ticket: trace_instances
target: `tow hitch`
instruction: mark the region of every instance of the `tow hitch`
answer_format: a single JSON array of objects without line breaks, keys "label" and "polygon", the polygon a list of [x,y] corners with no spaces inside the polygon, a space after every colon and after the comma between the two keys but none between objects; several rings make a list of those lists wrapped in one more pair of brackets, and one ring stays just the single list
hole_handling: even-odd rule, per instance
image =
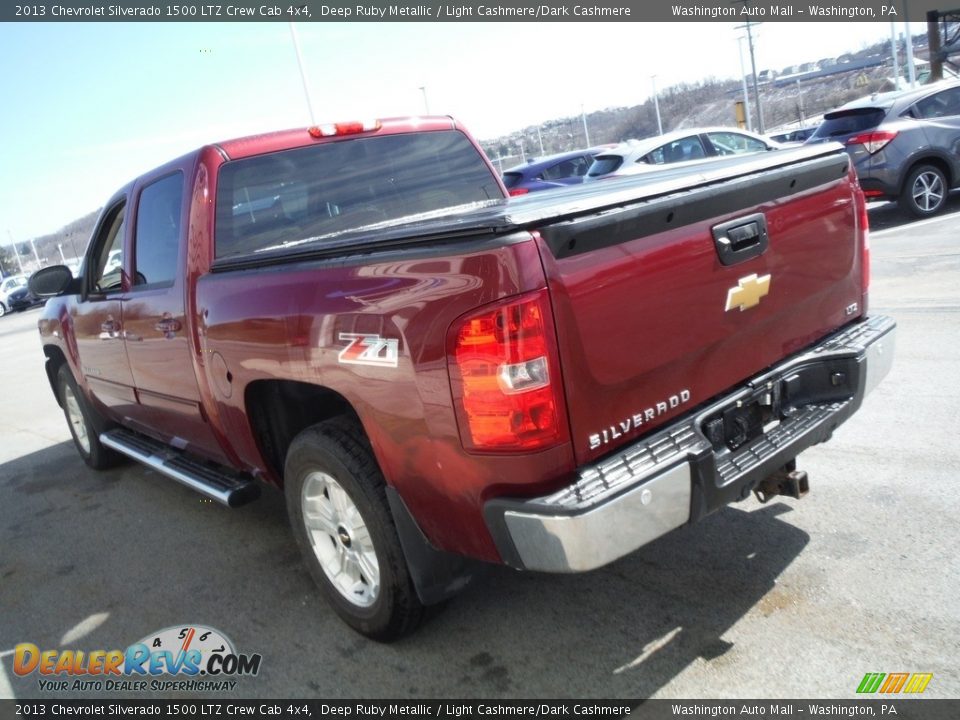
[{"label": "tow hitch", "polygon": [[809,493],[809,482],[807,472],[795,469],[795,460],[783,468],[770,476],[757,485],[753,491],[760,503],[766,503],[776,495],[785,495],[796,499],[800,499]]}]

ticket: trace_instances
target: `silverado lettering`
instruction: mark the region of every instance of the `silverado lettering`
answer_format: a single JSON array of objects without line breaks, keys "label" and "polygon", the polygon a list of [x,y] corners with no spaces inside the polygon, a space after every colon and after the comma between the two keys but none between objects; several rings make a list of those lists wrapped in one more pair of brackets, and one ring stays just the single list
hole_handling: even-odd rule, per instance
[{"label": "silverado lettering", "polygon": [[615,425],[604,429],[598,433],[590,435],[589,440],[590,449],[594,450],[614,440],[620,439],[623,435],[639,428],[643,425],[689,401],[691,396],[689,390],[684,389],[677,394],[671,396],[664,401],[658,402],[654,405],[631,415]]},{"label": "silverado lettering", "polygon": [[896,323],[867,313],[869,248],[865,201],[843,146],[828,143],[718,159],[709,163],[511,198],[472,136],[449,117],[339,123],[227,141],[197,149],[135,179],[105,203],[86,251],[80,278],[64,266],[47,267],[30,278],[33,293],[49,298],[39,322],[47,373],[82,460],[100,470],[128,456],[230,508],[254,500],[264,485],[280,489],[306,566],[335,613],[368,637],[389,641],[414,630],[429,606],[462,589],[481,561],[546,572],[581,572],[602,566],[748,495],[802,497],[809,482],[794,460],[851,416],[892,365]]}]

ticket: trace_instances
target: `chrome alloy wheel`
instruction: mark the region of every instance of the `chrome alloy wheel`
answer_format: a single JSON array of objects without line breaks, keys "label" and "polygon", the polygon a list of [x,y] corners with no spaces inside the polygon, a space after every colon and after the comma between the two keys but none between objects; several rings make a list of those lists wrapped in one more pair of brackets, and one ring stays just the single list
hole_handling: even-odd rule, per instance
[{"label": "chrome alloy wheel", "polygon": [[301,504],[304,524],[314,552],[326,576],[337,590],[351,603],[360,607],[370,607],[376,601],[380,587],[380,572],[378,558],[367,526],[359,510],[343,487],[327,473],[316,471],[309,474],[302,485]]},{"label": "chrome alloy wheel", "polygon": [[63,387],[64,393],[64,403],[69,422],[74,434],[76,440],[83,452],[89,454],[91,450],[90,439],[88,436],[86,423],[77,398],[72,388],[68,384]]},{"label": "chrome alloy wheel", "polygon": [[945,192],[941,177],[935,172],[929,171],[918,174],[911,189],[911,195],[916,206],[925,212],[930,212],[936,209],[943,201]]}]

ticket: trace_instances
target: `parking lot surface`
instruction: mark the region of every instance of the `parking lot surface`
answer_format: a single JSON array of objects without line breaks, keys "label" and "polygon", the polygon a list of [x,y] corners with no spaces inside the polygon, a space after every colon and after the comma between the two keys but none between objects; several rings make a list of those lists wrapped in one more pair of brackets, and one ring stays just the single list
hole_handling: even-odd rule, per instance
[{"label": "parking lot surface", "polygon": [[13,672],[12,649],[24,641],[46,648],[120,649],[169,626],[204,624],[224,632],[240,652],[263,654],[259,675],[241,679],[231,696],[346,698],[486,697],[851,698],[866,672],[930,672],[926,697],[960,697],[960,601],[960,535],[958,487],[960,404],[960,214],[912,225],[889,208],[879,208],[873,244],[871,312],[893,315],[900,325],[894,370],[831,442],[802,453],[797,466],[810,474],[810,496],[761,505],[754,499],[728,507],[697,525],[683,528],[604,569],[583,575],[545,576],[492,567],[411,637],[395,645],[379,645],[354,634],[325,606],[300,562],[279,493],[268,492],[253,505],[229,511],[136,464],[97,474],[81,463],[45,377],[36,327],[37,309],[0,320],[0,697],[84,697],[83,692],[49,693],[39,689],[36,674],[22,679]]}]

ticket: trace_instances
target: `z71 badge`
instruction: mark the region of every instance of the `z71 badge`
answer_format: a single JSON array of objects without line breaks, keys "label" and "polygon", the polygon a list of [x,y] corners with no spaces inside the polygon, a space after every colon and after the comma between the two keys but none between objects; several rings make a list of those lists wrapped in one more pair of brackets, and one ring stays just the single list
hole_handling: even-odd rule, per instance
[{"label": "z71 badge", "polygon": [[337,338],[342,341],[349,341],[349,345],[338,353],[338,362],[344,364],[351,364],[384,367],[398,367],[399,343],[397,339],[384,338],[375,334],[340,333]]}]

